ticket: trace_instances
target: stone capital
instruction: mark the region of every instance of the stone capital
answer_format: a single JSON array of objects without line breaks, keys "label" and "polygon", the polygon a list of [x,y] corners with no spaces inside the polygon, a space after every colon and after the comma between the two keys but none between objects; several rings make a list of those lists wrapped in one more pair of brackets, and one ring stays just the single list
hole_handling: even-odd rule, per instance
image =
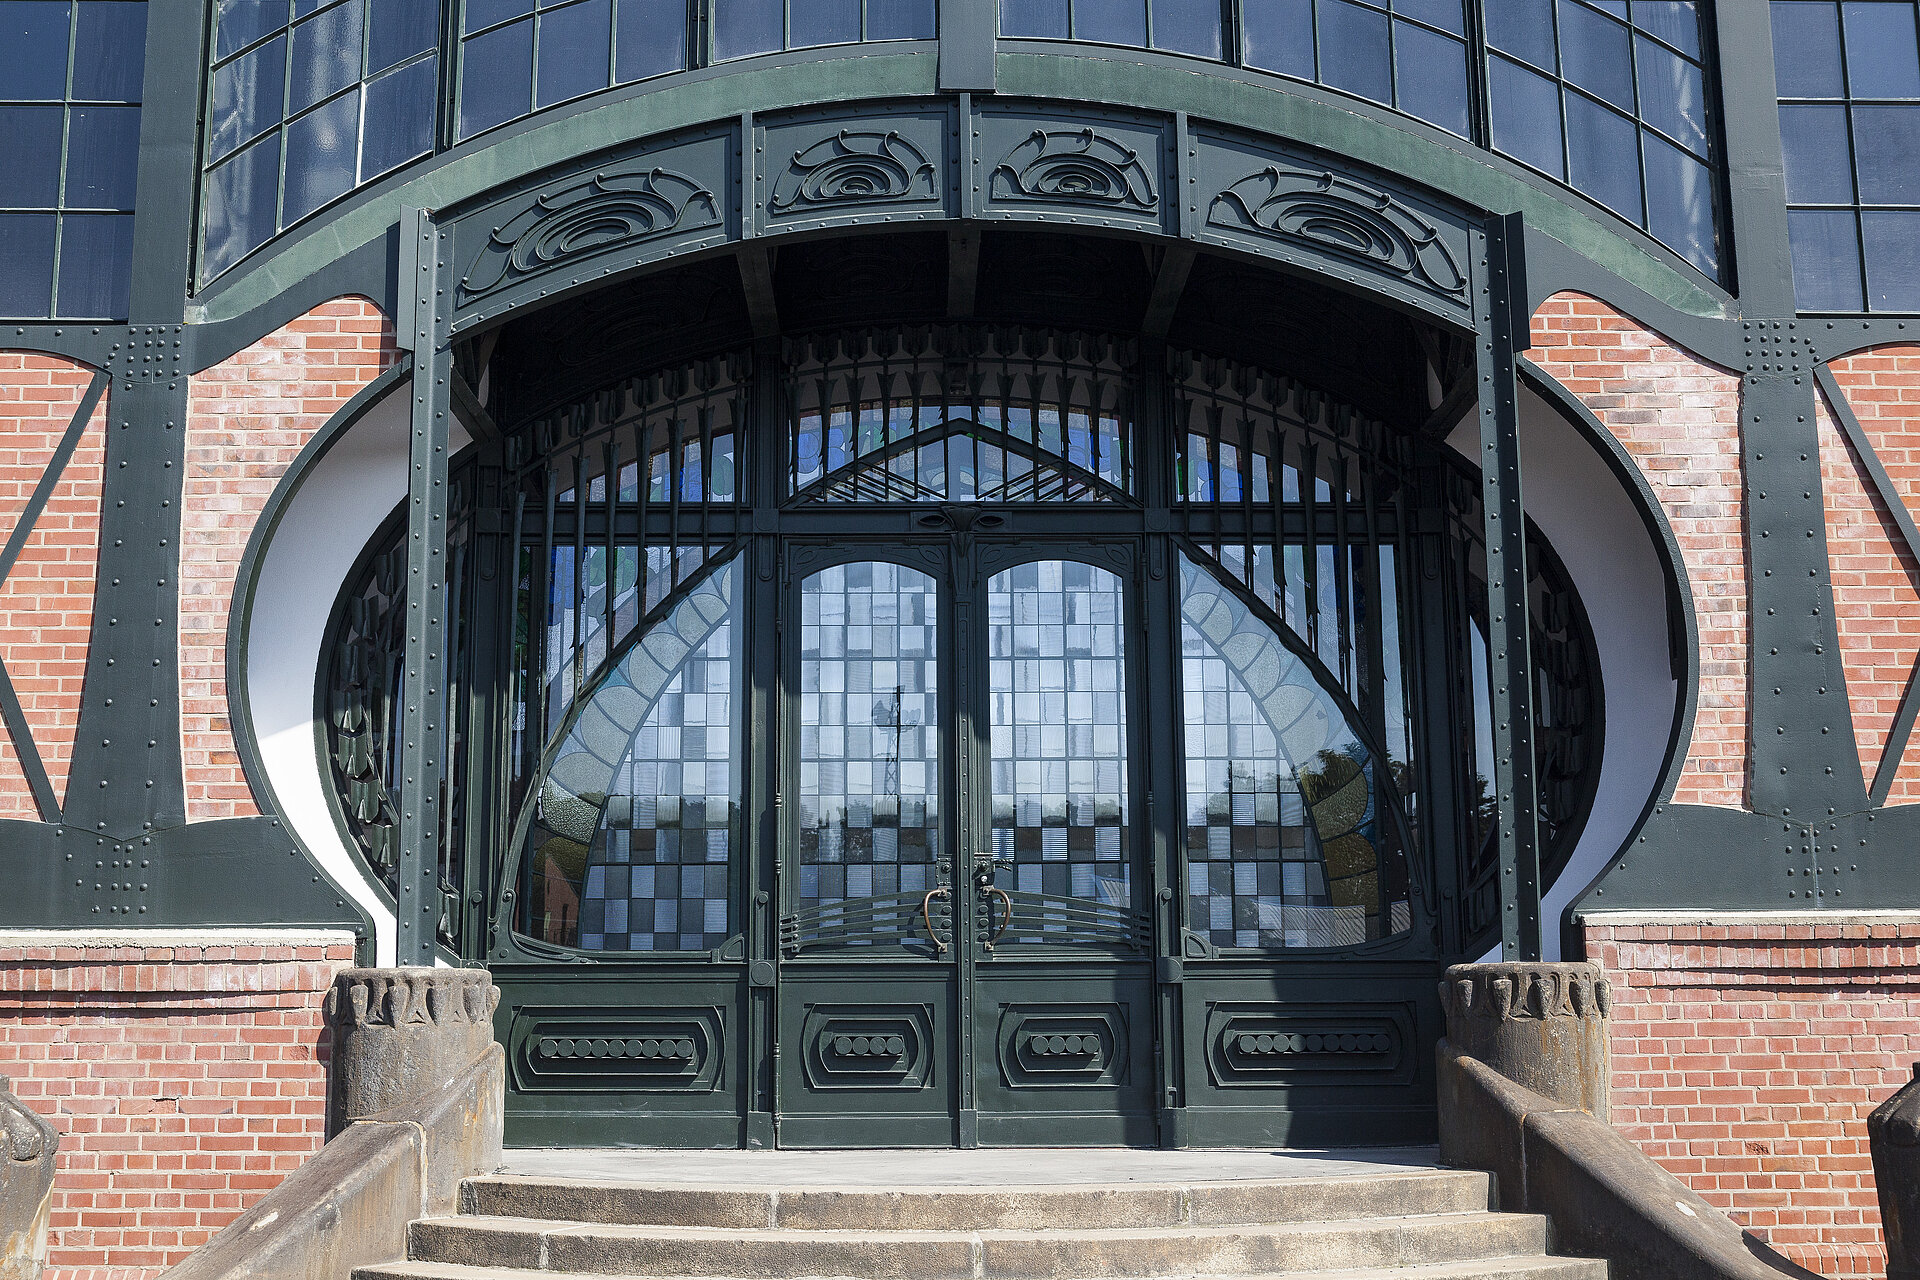
[{"label": "stone capital", "polygon": [[1451,1050],[1477,1060],[1532,1091],[1606,1121],[1610,1107],[1609,984],[1597,966],[1587,963],[1506,962],[1450,966],[1439,988]]}]

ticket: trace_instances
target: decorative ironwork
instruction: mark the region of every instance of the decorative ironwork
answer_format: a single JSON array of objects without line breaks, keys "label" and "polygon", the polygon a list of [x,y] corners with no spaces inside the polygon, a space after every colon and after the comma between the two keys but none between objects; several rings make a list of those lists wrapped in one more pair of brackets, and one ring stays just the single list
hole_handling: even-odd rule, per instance
[{"label": "decorative ironwork", "polygon": [[531,206],[492,233],[488,243],[471,263],[459,286],[462,306],[520,279],[547,271],[570,258],[597,253],[625,245],[642,243],[678,231],[703,229],[721,225],[721,210],[713,192],[693,179],[669,169],[643,166],[602,172],[539,197]]},{"label": "decorative ironwork", "polygon": [[935,165],[920,148],[897,131],[866,131],[842,129],[798,151],[774,183],[768,208],[775,216],[833,208],[936,198],[941,184]]},{"label": "decorative ironwork", "polygon": [[1242,178],[1214,197],[1208,211],[1208,225],[1252,233],[1280,241],[1296,240],[1358,260],[1375,269],[1396,275],[1425,290],[1458,300],[1467,297],[1468,280],[1436,226],[1390,194],[1328,170],[1276,163]]},{"label": "decorative ironwork", "polygon": [[992,171],[989,195],[996,200],[1027,200],[1084,205],[1143,213],[1155,212],[1160,200],[1152,175],[1136,151],[1089,127],[1081,130],[1053,131],[1037,130],[1011,150]]}]

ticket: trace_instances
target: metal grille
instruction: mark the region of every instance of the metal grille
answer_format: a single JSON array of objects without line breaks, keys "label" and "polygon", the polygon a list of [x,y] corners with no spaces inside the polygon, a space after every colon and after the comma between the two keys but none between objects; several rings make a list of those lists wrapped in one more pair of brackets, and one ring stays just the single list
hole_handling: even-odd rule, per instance
[{"label": "metal grille", "polygon": [[1056,330],[947,325],[821,334],[787,344],[790,393],[789,490],[810,502],[1047,502],[1120,500],[1133,492],[1132,352],[1112,339]]}]

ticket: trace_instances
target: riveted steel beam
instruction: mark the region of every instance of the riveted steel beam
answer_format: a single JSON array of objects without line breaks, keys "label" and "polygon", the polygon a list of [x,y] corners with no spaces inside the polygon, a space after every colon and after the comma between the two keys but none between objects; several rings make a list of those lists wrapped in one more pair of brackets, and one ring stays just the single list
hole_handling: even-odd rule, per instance
[{"label": "riveted steel beam", "polygon": [[447,267],[445,237],[427,210],[411,210],[402,262],[411,302],[404,340],[414,353],[408,455],[405,685],[402,714],[402,775],[396,930],[398,964],[432,964],[442,902],[439,861],[447,741],[447,640],[446,595],[449,492],[448,449],[453,372],[451,344],[443,340],[439,306]]}]

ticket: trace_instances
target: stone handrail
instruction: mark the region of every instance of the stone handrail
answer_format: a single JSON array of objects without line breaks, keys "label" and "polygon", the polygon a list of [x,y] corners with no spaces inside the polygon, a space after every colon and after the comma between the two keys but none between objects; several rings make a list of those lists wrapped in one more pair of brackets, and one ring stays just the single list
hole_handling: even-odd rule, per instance
[{"label": "stone handrail", "polygon": [[9,1078],[0,1075],[0,1280],[38,1280],[44,1269],[58,1132],[51,1124],[12,1096]]},{"label": "stone handrail", "polygon": [[505,1052],[492,1040],[490,1016],[499,998],[484,971],[432,969],[363,970],[341,972],[326,1002],[334,1053],[329,1075],[330,1139],[319,1153],[186,1260],[165,1273],[162,1280],[348,1280],[354,1268],[404,1258],[409,1224],[416,1219],[455,1212],[462,1180],[497,1168],[501,1157],[505,1086]]},{"label": "stone handrail", "polygon": [[1437,1050],[1441,1156],[1449,1164],[1490,1171],[1501,1210],[1547,1215],[1553,1225],[1553,1247],[1558,1253],[1607,1259],[1612,1280],[1818,1280],[1815,1274],[1784,1259],[1690,1189],[1607,1124],[1611,1067],[1607,1040],[1611,993],[1597,965],[1532,963],[1452,966],[1440,987],[1449,1033]]}]

